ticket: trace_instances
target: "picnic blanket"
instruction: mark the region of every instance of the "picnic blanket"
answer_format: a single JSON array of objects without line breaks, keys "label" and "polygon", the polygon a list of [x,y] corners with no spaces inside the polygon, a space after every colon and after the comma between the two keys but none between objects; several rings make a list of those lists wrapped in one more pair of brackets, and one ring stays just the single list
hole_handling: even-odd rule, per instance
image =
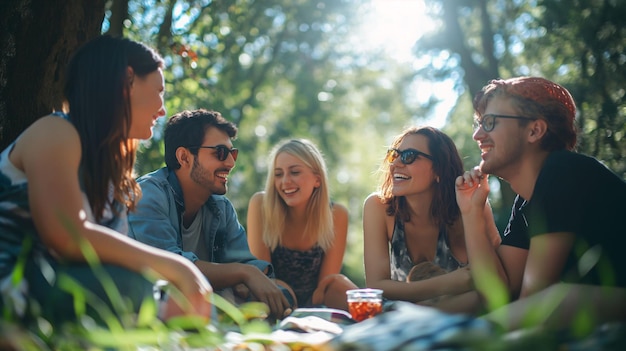
[{"label": "picnic blanket", "polygon": [[[535,351],[550,350],[562,350],[579,351],[588,350],[619,351],[626,350],[626,323],[610,323],[600,326],[591,334],[583,338],[575,338],[568,332],[558,332],[548,331],[537,328],[505,333],[492,323],[484,319],[466,315],[454,315],[441,312],[433,308],[397,301],[387,306],[384,313],[359,323],[338,316],[336,312],[324,313],[324,309],[314,309],[304,312],[296,310],[293,315],[283,319],[272,334],[256,335],[246,335],[236,334],[230,335],[229,339],[240,347],[255,342],[263,344],[266,350],[372,351],[427,350],[531,350]],[[233,348],[233,350],[251,350],[255,348]]]},{"label": "picnic blanket", "polygon": [[345,350],[373,350],[371,351],[462,349],[480,345],[491,338],[497,333],[494,325],[485,320],[463,315],[454,315],[443,313],[433,308],[397,301],[391,306],[387,312],[373,318],[345,327],[342,333],[328,342],[328,349],[340,351]]}]

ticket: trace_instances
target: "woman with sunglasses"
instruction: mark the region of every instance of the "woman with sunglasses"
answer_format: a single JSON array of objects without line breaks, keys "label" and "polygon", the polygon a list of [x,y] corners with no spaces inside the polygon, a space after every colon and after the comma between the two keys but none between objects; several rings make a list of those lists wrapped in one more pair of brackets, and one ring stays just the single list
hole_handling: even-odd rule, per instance
[{"label": "woman with sunglasses", "polygon": [[347,310],[346,291],[358,287],[346,277],[340,274],[346,243],[348,220],[348,213],[345,207],[330,201],[326,166],[321,153],[313,143],[304,139],[292,139],[278,144],[271,153],[265,191],[257,193],[250,199],[247,219],[248,231],[248,243],[253,254],[259,258],[271,262],[275,269],[277,279],[283,282],[293,290],[299,307],[315,305],[320,305]]},{"label": "woman with sunglasses", "polygon": [[[383,289],[385,298],[427,304],[437,304],[438,299],[445,295],[460,295],[473,289],[468,263],[463,227],[455,196],[455,180],[463,171],[463,164],[454,143],[447,135],[433,127],[410,127],[395,138],[380,168],[381,181],[377,191],[365,200],[363,214],[364,240],[364,258],[367,287]],[[485,208],[485,215],[490,226],[485,234],[494,246],[499,244],[500,239],[489,204]]]},{"label": "woman with sunglasses", "polygon": [[37,120],[0,154],[0,302],[10,311],[2,311],[27,323],[42,317],[54,325],[75,320],[85,314],[103,324],[108,316],[116,316],[124,321],[137,312],[144,302],[153,299],[153,283],[156,278],[168,280],[180,293],[166,303],[164,319],[184,312],[208,318],[211,312],[210,297],[212,288],[198,269],[182,257],[135,241],[127,237],[127,212],[134,209],[142,194],[134,178],[133,167],[138,139],[150,139],[156,119],[165,115],[163,100],[164,86],[162,58],[148,46],[127,39],[100,36],[86,44],[76,52],[66,68],[64,89],[65,105],[63,109]]}]

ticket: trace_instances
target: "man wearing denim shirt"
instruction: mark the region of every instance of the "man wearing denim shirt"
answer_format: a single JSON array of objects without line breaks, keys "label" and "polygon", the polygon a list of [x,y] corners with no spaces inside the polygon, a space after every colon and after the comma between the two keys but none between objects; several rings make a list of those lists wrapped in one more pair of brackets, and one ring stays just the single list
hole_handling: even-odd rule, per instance
[{"label": "man wearing denim shirt", "polygon": [[140,177],[138,182],[142,190],[142,197],[136,209],[129,216],[129,236],[147,244],[182,255],[194,262],[209,280],[215,290],[234,291],[238,298],[249,298],[266,303],[274,317],[281,318],[291,309],[290,294],[272,280],[273,270],[269,262],[256,259],[249,250],[245,231],[239,222],[233,205],[224,195],[227,190],[227,177],[234,166],[238,150],[232,147],[232,140],[236,137],[237,129],[235,125],[223,118],[219,112],[201,109],[178,113],[170,118],[165,129],[165,167]]}]

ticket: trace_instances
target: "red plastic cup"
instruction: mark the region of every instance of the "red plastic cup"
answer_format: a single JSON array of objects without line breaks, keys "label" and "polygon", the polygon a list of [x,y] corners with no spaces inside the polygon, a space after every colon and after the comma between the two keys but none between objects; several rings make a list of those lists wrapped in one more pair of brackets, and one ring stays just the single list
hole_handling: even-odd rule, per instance
[{"label": "red plastic cup", "polygon": [[379,289],[374,289],[367,288],[363,289],[355,289],[346,291],[349,311],[353,319],[358,322],[371,318],[382,312],[382,295],[383,291]]}]

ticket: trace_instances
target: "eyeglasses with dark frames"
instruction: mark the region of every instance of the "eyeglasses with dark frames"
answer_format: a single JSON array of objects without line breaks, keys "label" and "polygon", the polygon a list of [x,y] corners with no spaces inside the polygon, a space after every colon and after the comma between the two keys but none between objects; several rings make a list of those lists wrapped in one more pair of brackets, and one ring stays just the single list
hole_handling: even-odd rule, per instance
[{"label": "eyeglasses with dark frames", "polygon": [[496,114],[484,114],[481,120],[475,119],[473,125],[475,131],[482,127],[483,131],[487,132],[491,132],[495,127],[495,122],[496,118],[516,119],[521,120],[536,120],[536,118],[521,116],[502,115]]},{"label": "eyeglasses with dark frames", "polygon": [[410,148],[403,150],[392,148],[387,151],[386,159],[389,163],[393,163],[396,159],[400,158],[401,162],[406,165],[412,164],[418,157],[424,157],[432,161],[433,160],[432,156],[418,150]]},{"label": "eyeglasses with dark frames", "polygon": [[236,148],[230,148],[230,150],[227,146],[223,145],[219,145],[215,146],[193,146],[188,148],[193,148],[200,149],[198,148],[215,149],[216,151],[216,156],[219,161],[225,161],[230,153],[231,154],[232,154],[234,162],[235,161],[236,161],[238,154],[239,150]]}]

